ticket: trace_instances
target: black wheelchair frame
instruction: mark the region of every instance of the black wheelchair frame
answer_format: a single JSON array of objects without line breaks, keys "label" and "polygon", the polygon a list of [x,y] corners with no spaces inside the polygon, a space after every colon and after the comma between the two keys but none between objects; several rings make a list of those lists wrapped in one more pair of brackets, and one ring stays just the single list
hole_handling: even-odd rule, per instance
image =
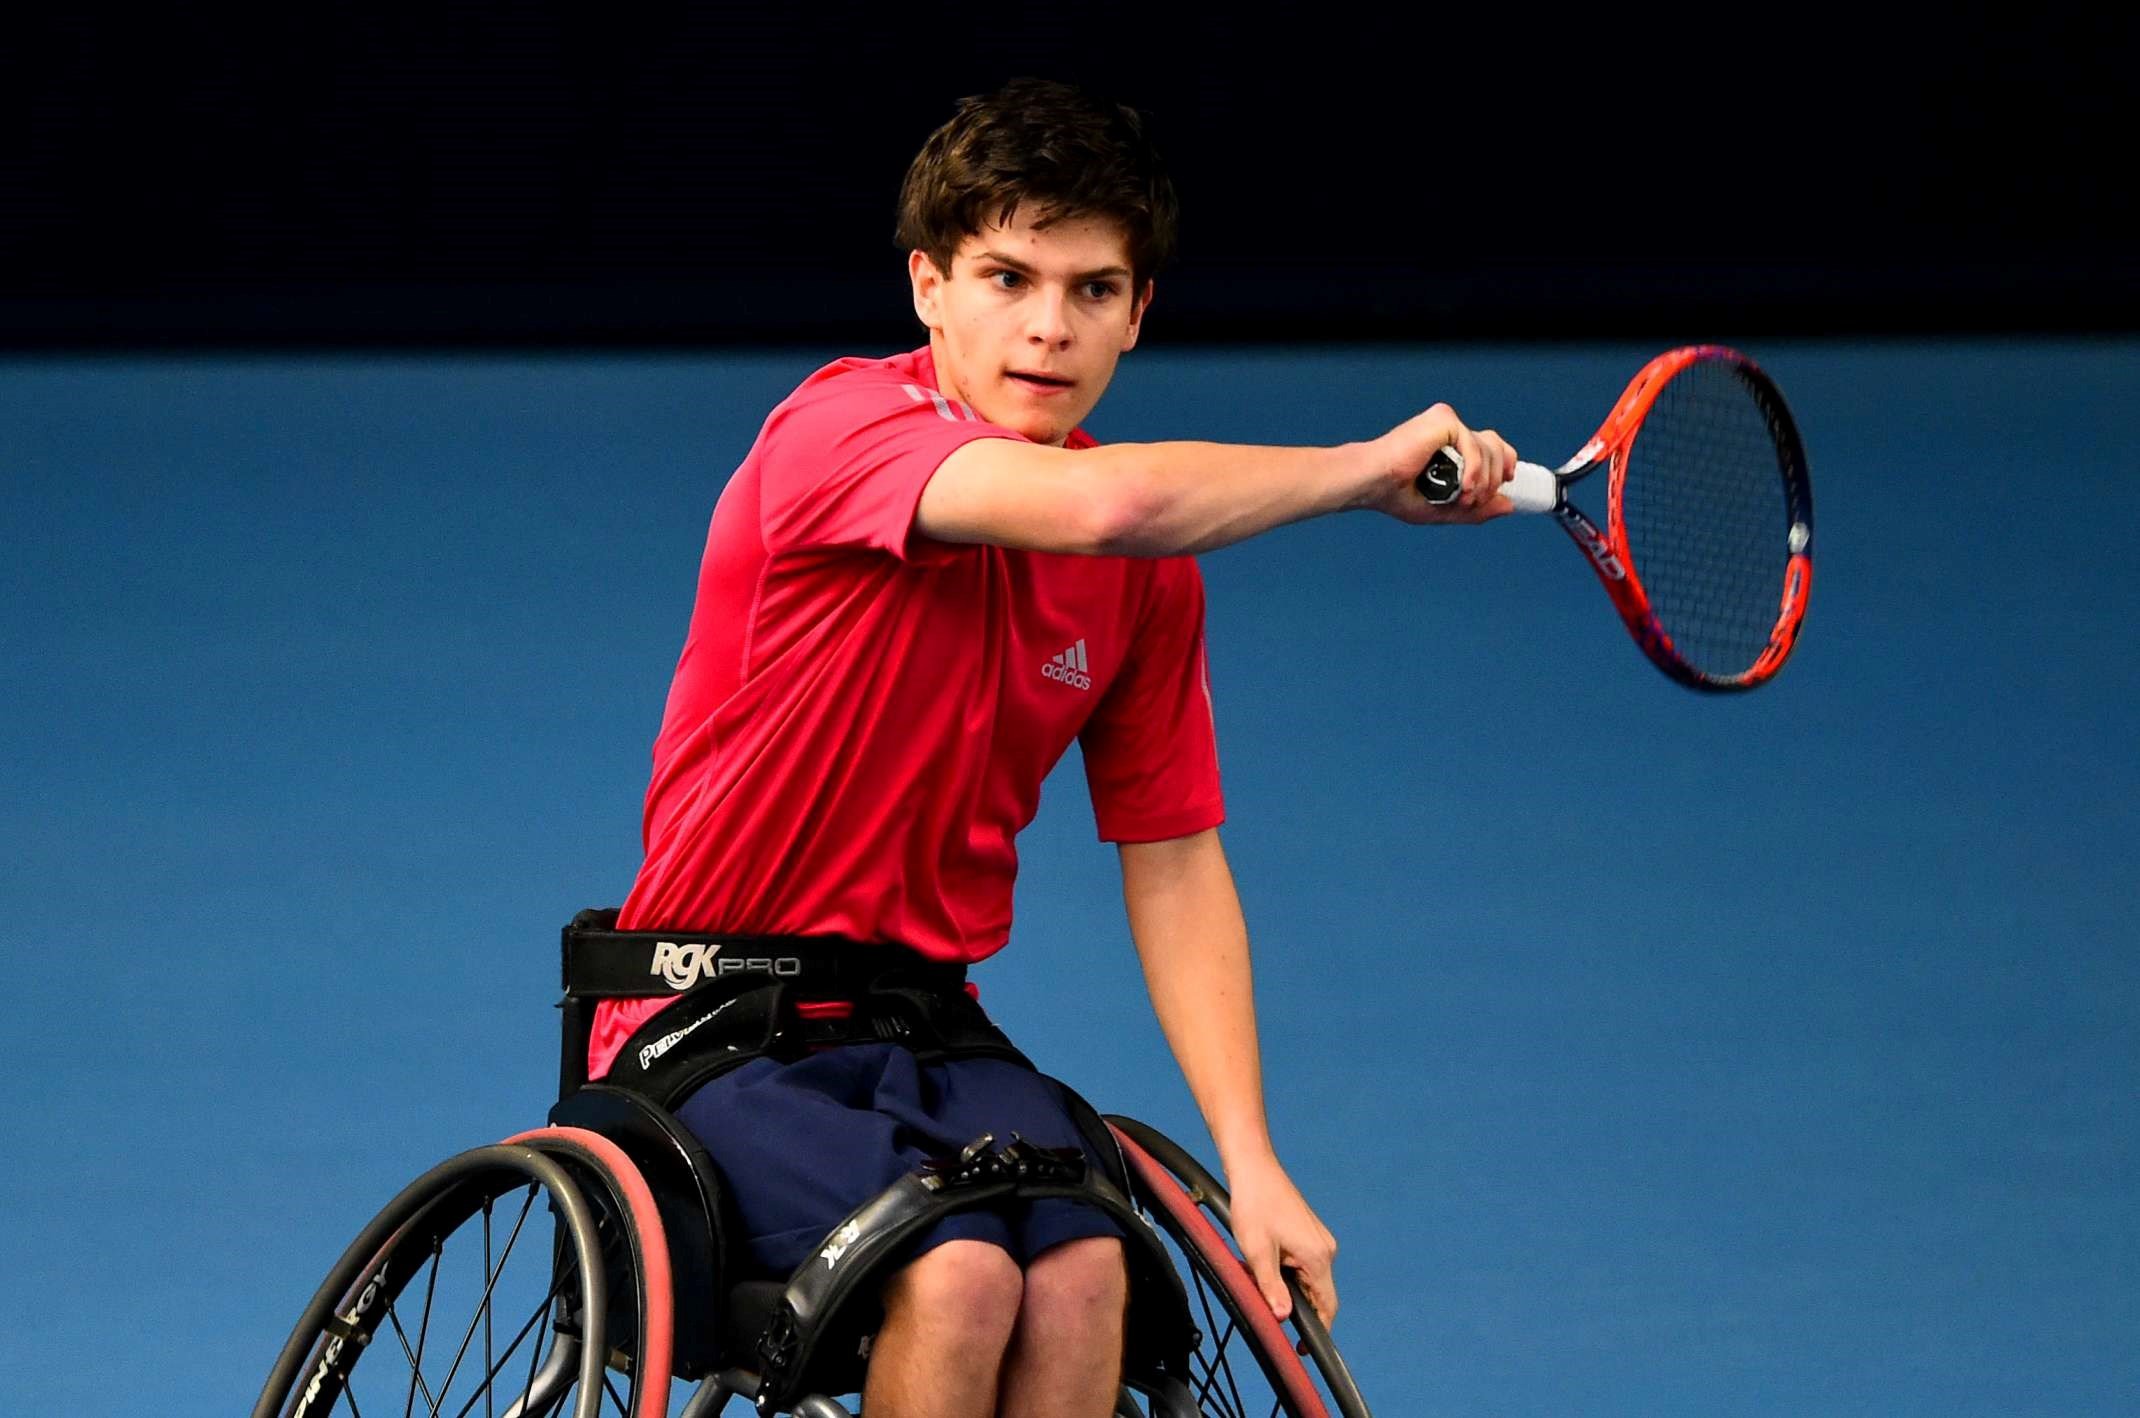
[{"label": "black wheelchair frame", "polygon": [[1231,1245],[1228,1194],[1192,1156],[1149,1126],[1115,1114],[1104,1117],[1114,1165],[1092,1176],[1081,1155],[981,1137],[961,1154],[917,1171],[859,1209],[787,1280],[738,1279],[728,1251],[735,1224],[714,1161],[671,1114],[630,1090],[584,1081],[590,1005],[604,993],[568,990],[561,1004],[560,1095],[546,1126],[451,1157],[410,1183],[350,1243],[306,1307],[253,1409],[256,1418],[422,1411],[440,1418],[537,1418],[541,1416],[668,1418],[673,1379],[697,1382],[683,1418],[711,1418],[733,1397],[800,1418],[850,1418],[838,1396],[860,1391],[877,1318],[876,1290],[908,1237],[949,1211],[1042,1196],[1071,1196],[1111,1213],[1124,1227],[1132,1280],[1118,1418],[1369,1418],[1366,1405],[1322,1323],[1294,1284],[1290,1332],[1273,1317]]}]

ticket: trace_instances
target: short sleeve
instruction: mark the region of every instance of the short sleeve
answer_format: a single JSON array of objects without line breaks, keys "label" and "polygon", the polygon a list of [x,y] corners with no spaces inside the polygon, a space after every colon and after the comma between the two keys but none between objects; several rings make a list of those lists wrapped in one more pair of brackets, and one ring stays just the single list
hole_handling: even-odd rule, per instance
[{"label": "short sleeve", "polygon": [[1205,653],[1203,584],[1194,560],[1180,557],[1158,560],[1129,657],[1080,736],[1088,784],[1100,839],[1115,842],[1161,841],[1207,830],[1224,822],[1224,807],[1217,758],[1215,720]]},{"label": "short sleeve", "polygon": [[951,451],[979,438],[1017,438],[1017,433],[979,419],[969,407],[917,383],[873,373],[815,380],[793,396],[769,418],[759,445],[761,529],[768,552],[821,548],[877,548],[906,560],[936,561],[965,549],[919,537],[913,530],[914,511],[929,479]]}]

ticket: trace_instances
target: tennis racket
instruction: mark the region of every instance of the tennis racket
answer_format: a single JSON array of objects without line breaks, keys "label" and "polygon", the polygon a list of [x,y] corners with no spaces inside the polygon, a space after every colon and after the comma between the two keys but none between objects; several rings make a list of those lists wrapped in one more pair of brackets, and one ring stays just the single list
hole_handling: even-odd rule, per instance
[{"label": "tennis racket", "polygon": [[[1811,579],[1812,510],[1806,457],[1794,422],[1776,384],[1746,356],[1724,346],[1676,348],[1653,359],[1636,374],[1593,438],[1557,469],[1521,462],[1501,490],[1521,512],[1551,514],[1585,554],[1640,650],[1672,679],[1699,691],[1746,691],[1772,678],[1795,647]],[[1414,483],[1430,504],[1451,503],[1461,491],[1462,458],[1453,447],[1436,452]],[[1600,469],[1607,470],[1605,526],[1569,501],[1569,488]]]}]

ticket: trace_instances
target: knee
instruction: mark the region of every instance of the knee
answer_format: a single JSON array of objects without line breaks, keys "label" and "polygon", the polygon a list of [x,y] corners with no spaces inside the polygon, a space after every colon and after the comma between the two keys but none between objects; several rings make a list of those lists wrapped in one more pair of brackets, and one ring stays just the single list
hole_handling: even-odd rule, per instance
[{"label": "knee", "polygon": [[1127,1307],[1128,1279],[1122,1243],[1115,1237],[1088,1237],[1055,1246],[1034,1259],[1026,1273],[1022,1308],[1027,1323],[1038,1323],[1052,1330],[1091,1332],[1097,1329],[1120,1328]]},{"label": "knee", "polygon": [[884,1289],[887,1324],[915,1321],[961,1345],[1005,1348],[1016,1324],[1026,1280],[1017,1263],[1000,1247],[981,1241],[955,1240],[936,1247],[895,1274]]}]

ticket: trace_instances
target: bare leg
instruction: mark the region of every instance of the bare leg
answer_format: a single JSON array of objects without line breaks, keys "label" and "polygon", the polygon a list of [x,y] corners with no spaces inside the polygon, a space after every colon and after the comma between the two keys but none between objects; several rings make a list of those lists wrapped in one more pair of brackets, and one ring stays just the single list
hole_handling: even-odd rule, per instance
[{"label": "bare leg", "polygon": [[1128,1283],[1122,1243],[1114,1237],[1089,1237],[1054,1246],[1034,1259],[1026,1271],[1023,1300],[1003,1368],[1001,1418],[1105,1418],[1112,1413],[1120,1383]]},{"label": "bare leg", "polygon": [[884,1289],[886,1319],[873,1344],[862,1404],[868,1418],[989,1418],[995,1410],[1003,1358],[1018,1319],[1024,1283],[1020,1268],[1002,1248],[982,1241],[956,1240],[937,1246],[893,1276]]}]

